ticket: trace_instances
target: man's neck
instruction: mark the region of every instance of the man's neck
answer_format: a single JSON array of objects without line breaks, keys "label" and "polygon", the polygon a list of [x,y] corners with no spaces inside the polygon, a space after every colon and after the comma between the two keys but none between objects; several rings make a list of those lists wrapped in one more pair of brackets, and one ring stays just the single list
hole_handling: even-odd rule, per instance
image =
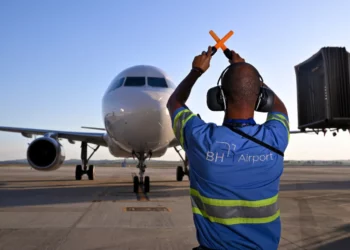
[{"label": "man's neck", "polygon": [[254,110],[240,109],[239,110],[235,109],[228,109],[225,114],[224,119],[225,120],[244,120],[252,118],[254,118]]}]

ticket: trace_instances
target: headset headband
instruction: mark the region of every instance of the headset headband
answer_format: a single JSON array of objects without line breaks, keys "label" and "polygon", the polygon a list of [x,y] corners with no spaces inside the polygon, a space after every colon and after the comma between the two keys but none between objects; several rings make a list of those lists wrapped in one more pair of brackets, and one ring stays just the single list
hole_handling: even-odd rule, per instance
[{"label": "headset headband", "polygon": [[[217,86],[212,88],[208,90],[207,95],[207,105],[210,110],[215,111],[225,111],[227,107],[226,106],[226,99],[221,83],[222,79],[226,73],[230,68],[239,64],[247,64],[251,66],[255,71],[259,79],[259,81],[263,83],[263,79],[256,68],[250,64],[244,62],[235,63],[231,64],[225,68],[218,79]],[[268,88],[261,85],[256,102],[255,107],[255,111],[262,112],[269,112],[272,110],[274,103],[274,95],[273,91]]]},{"label": "headset headband", "polygon": [[223,78],[226,73],[230,68],[239,64],[244,64],[249,65],[253,68],[257,75],[259,79],[259,81],[263,82],[263,78],[262,77],[256,68],[252,65],[248,63],[244,62],[236,62],[238,63],[233,63],[226,67],[221,74],[218,80],[217,84],[218,86],[220,82]]}]

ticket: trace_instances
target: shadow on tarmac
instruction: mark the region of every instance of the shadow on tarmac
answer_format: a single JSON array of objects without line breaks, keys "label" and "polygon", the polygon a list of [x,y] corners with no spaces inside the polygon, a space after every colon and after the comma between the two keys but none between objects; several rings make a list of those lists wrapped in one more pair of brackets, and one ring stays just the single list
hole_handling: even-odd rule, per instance
[{"label": "shadow on tarmac", "polygon": [[[66,180],[30,180],[21,181],[15,180],[0,182],[0,207],[23,206],[42,205],[87,202],[91,202],[97,199],[102,199],[105,201],[117,201],[121,200],[125,201],[129,200],[134,202],[136,195],[133,191],[133,186],[131,182],[109,182],[89,181],[83,182]],[[180,197],[189,196],[189,183],[185,179],[186,185],[176,185],[177,181],[157,181],[155,180],[151,182],[150,192],[148,195],[150,199],[154,199],[167,197]],[[326,181],[320,182],[296,183],[281,184],[280,189],[282,191],[322,190],[350,190],[350,181],[340,181],[336,182]],[[30,185],[23,186],[12,186],[11,183],[27,183],[29,182],[44,184],[34,186]],[[44,182],[55,183],[46,185]],[[175,183],[168,185],[164,185],[164,183]]]},{"label": "shadow on tarmac", "polygon": [[[54,187],[50,187],[43,185],[39,187],[20,187],[20,189],[14,189],[12,186],[9,190],[2,186],[0,189],[0,208],[10,207],[27,206],[50,205],[76,203],[92,202],[97,201],[137,201],[137,195],[133,191],[133,186],[130,182],[126,185],[106,185],[107,183],[91,185],[87,186],[61,187]],[[153,200],[151,199],[184,197],[189,195],[189,190],[188,186],[179,186],[163,185],[151,182],[150,192],[148,196],[151,202]]]},{"label": "shadow on tarmac", "polygon": [[288,244],[282,244],[279,246],[283,249],[287,249],[297,246],[301,249],[329,250],[348,250],[350,245],[350,235],[349,237],[350,229],[350,224],[345,224],[339,227],[338,227],[331,231],[321,234],[313,235],[315,236],[304,237],[300,240],[291,242],[287,240]]},{"label": "shadow on tarmac", "polygon": [[350,181],[319,181],[317,182],[307,182],[299,183],[301,182],[296,183],[282,184],[280,186],[280,191],[299,191],[326,190],[349,190],[350,188]]},{"label": "shadow on tarmac", "polygon": [[[106,201],[119,202],[133,202],[137,201],[137,196],[133,191],[133,187],[132,182],[100,181],[77,181],[64,179],[44,180],[10,180],[0,182],[0,208],[51,205],[77,203],[102,202]],[[330,231],[312,236],[310,236],[307,228],[300,228],[301,239],[297,242],[287,243],[286,247],[290,244],[300,246],[301,249],[317,249],[322,250],[341,249],[349,249],[350,243],[350,224],[345,224]],[[176,181],[159,181],[155,180],[151,182],[151,190],[148,196],[151,202],[154,199],[170,198],[189,197],[189,184],[186,179],[183,184]],[[350,181],[326,181],[304,182],[291,183],[282,181],[280,187],[281,192],[298,191],[327,190],[350,190]],[[299,214],[308,215],[307,222],[310,226],[317,226],[317,220],[312,216],[313,212],[308,201],[309,200],[296,200]],[[294,220],[300,220],[300,225],[306,224],[302,215]],[[34,187],[28,183],[39,183]],[[27,183],[26,185],[19,185]]]}]

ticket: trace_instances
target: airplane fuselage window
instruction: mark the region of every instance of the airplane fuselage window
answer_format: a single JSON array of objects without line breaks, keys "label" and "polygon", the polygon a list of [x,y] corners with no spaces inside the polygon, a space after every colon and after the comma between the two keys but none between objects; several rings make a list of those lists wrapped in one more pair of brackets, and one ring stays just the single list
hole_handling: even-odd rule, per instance
[{"label": "airplane fuselage window", "polygon": [[166,80],[163,78],[151,77],[146,78],[148,79],[148,85],[152,87],[155,87],[168,88],[168,86]]},{"label": "airplane fuselage window", "polygon": [[125,82],[124,85],[125,87],[144,86],[146,81],[145,82],[145,77],[127,77]]}]

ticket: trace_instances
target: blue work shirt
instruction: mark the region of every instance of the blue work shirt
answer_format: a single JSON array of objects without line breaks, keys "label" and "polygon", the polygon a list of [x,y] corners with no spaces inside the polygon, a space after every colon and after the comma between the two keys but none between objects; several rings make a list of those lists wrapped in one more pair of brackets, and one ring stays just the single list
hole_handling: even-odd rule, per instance
[{"label": "blue work shirt", "polygon": [[[280,211],[278,205],[278,195],[280,178],[283,172],[283,157],[264,147],[234,132],[226,126],[219,126],[213,123],[206,123],[194,114],[186,107],[181,107],[175,111],[172,117],[173,129],[176,137],[186,152],[190,165],[190,185],[193,216],[199,244],[210,249],[260,249],[273,250],[278,248],[281,232]],[[255,123],[254,119],[225,121],[229,123],[247,123],[246,126],[236,127],[247,134],[256,138],[283,152],[287,149],[289,138],[289,124],[288,117],[281,113],[274,112],[268,114],[266,122],[260,125]]]}]

